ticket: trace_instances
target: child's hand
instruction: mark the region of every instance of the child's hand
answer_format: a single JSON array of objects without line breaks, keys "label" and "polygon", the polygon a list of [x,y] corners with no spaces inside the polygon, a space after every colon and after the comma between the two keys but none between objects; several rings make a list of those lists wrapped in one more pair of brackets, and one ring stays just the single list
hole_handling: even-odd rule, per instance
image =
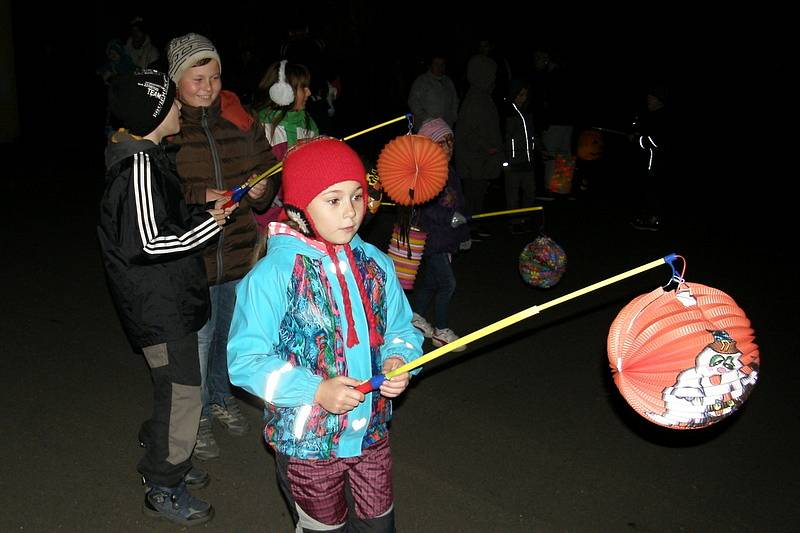
[{"label": "child's hand", "polygon": [[226,195],[226,190],[222,189],[218,189],[206,188],[206,203],[219,200],[223,198],[230,199]]},{"label": "child's hand", "polygon": [[315,394],[314,401],[318,403],[329,412],[336,414],[343,414],[352,410],[365,399],[364,394],[352,388],[359,385],[360,381],[354,379],[347,376],[338,376],[330,379],[323,380],[320,384]]},{"label": "child's hand", "polygon": [[[261,197],[265,193],[267,185],[267,179],[263,179],[256,184],[246,193],[251,199],[255,200]],[[251,179],[257,175],[254,173]]]},{"label": "child's hand", "polygon": [[228,216],[238,207],[239,203],[235,203],[228,207],[223,207],[230,201],[229,197],[225,196],[216,200],[214,208],[220,210],[224,210],[225,216]]},{"label": "child's hand", "polygon": [[214,219],[218,226],[223,226],[226,222],[226,218],[225,211],[221,209],[211,209],[207,211]]},{"label": "child's hand", "polygon": [[226,197],[216,200],[214,209],[208,210],[219,226],[223,226],[232,212],[238,207],[238,202],[227,208],[222,207],[230,200]]},{"label": "child's hand", "polygon": [[[399,396],[409,384],[410,376],[408,371],[386,380],[381,384],[380,389],[381,394],[388,398],[393,398]],[[384,374],[397,368],[406,363],[401,357],[390,357],[384,362],[383,369]]]}]

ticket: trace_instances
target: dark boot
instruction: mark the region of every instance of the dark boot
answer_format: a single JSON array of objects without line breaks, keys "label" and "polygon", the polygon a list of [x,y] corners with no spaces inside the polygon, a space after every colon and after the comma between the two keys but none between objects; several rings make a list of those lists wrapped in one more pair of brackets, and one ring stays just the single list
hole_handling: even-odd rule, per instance
[{"label": "dark boot", "polygon": [[191,495],[188,490],[184,481],[175,487],[165,487],[148,484],[143,505],[143,513],[148,516],[168,520],[184,526],[190,526],[207,522],[213,517],[214,511],[210,504]]}]

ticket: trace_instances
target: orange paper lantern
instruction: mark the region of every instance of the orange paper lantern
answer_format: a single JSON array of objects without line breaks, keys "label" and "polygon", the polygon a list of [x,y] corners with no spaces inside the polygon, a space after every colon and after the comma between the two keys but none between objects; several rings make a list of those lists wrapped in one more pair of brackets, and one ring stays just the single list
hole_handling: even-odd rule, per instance
[{"label": "orange paper lantern", "polygon": [[695,283],[682,283],[677,290],[666,292],[660,288],[634,299],[618,315],[611,326],[608,339],[608,355],[615,383],[625,399],[639,414],[656,424],[674,429],[693,429],[705,427],[721,420],[736,411],[748,397],[757,380],[760,361],[758,349],[750,322],[731,297],[719,290]]},{"label": "orange paper lantern", "polygon": [[407,206],[421,204],[433,199],[445,186],[448,174],[448,159],[443,149],[428,137],[416,135],[403,135],[389,142],[380,153],[377,164],[379,174],[385,191],[398,204]]}]

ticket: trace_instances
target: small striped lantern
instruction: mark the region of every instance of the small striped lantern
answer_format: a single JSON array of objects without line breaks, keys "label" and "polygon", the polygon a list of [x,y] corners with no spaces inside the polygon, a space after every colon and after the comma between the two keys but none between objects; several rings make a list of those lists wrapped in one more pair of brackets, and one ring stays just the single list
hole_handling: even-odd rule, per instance
[{"label": "small striped lantern", "polygon": [[414,286],[415,281],[420,265],[427,237],[427,233],[415,227],[410,227],[407,235],[404,235],[399,225],[395,225],[392,234],[387,253],[393,262],[401,286],[406,290],[412,290]]}]

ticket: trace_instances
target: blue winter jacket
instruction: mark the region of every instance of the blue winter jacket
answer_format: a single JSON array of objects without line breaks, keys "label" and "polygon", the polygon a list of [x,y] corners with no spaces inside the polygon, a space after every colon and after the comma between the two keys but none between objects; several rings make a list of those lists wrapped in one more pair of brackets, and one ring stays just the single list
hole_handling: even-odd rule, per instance
[{"label": "blue winter jacket", "polygon": [[382,252],[356,235],[350,245],[371,303],[378,331],[385,340],[381,346],[370,349],[368,325],[358,288],[343,249],[337,250],[338,262],[348,286],[356,332],[360,342],[347,349],[343,300],[334,265],[327,253],[302,236],[279,234],[269,237],[268,253],[238,285],[236,305],[229,334],[228,359],[230,381],[266,401],[264,434],[268,443],[279,453],[303,459],[322,459],[359,456],[364,449],[387,436],[387,423],[391,417],[391,402],[377,391],[366,395],[365,401],[345,415],[331,414],[312,400],[322,379],[345,375],[362,381],[381,373],[384,361],[391,356],[398,356],[408,362],[421,356],[422,335],[411,324],[412,311],[400,286],[391,260]]}]

